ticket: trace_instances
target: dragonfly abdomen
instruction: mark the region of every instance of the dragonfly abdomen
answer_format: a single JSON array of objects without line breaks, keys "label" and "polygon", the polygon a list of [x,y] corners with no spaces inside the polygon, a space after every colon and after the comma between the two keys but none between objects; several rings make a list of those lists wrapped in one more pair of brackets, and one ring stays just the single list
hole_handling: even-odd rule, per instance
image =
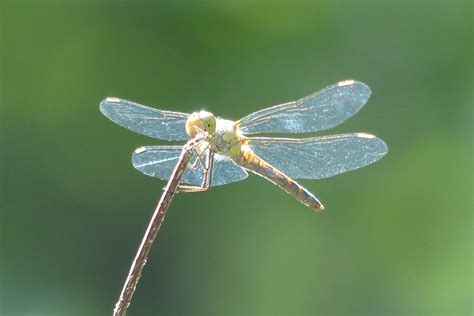
[{"label": "dragonfly abdomen", "polygon": [[243,149],[240,154],[236,157],[234,159],[239,165],[269,180],[275,184],[307,206],[318,211],[324,209],[323,204],[310,192],[302,186],[279,170],[273,167],[268,163],[259,157],[251,150],[242,148]]}]

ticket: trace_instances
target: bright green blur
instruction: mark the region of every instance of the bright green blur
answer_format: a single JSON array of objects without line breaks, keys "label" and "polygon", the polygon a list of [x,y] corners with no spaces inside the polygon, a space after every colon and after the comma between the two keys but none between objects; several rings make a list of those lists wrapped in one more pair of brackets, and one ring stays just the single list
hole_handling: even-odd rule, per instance
[{"label": "bright green blur", "polygon": [[389,146],[388,156],[366,168],[321,181],[299,181],[325,203],[326,211],[316,214],[264,179],[252,174],[247,180],[198,193],[177,194],[155,243],[127,315],[467,315],[472,313],[472,209],[472,176],[473,38],[472,1],[411,1],[193,1],[24,1],[0,1],[0,315],[14,316],[33,315],[110,315],[142,235],[165,183],[138,173],[129,160],[134,148],[161,143],[119,127],[100,114],[99,102],[109,95],[164,109],[190,113],[204,109],[226,119],[236,120],[263,107],[294,100],[341,80],[354,79],[367,83],[373,92],[369,102],[356,116],[334,129],[320,133],[366,132],[382,138]]}]

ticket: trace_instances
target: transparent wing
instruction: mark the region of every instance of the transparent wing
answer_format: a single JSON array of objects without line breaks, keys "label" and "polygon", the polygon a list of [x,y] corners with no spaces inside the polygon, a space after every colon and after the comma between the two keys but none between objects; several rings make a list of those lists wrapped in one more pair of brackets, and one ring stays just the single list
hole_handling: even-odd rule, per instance
[{"label": "transparent wing", "polygon": [[243,180],[249,176],[246,170],[236,164],[233,160],[228,157],[218,154],[214,154],[214,159],[213,172],[211,180],[211,186],[216,186],[226,184]]},{"label": "transparent wing", "polygon": [[119,125],[138,133],[155,138],[165,140],[171,141],[188,140],[185,128],[186,121],[189,115],[184,113],[160,110],[122,99],[114,98],[107,98],[101,102],[100,107],[101,112],[108,118]]},{"label": "transparent wing", "polygon": [[[138,148],[134,153],[132,157],[132,162],[134,167],[141,172],[149,176],[156,177],[164,180],[168,180],[177,162],[182,150],[182,146],[147,146]],[[218,154],[214,154],[213,173],[211,179],[211,186],[217,186],[239,181],[245,179],[248,175],[244,169],[233,162],[230,158]],[[203,162],[207,160],[207,155],[203,153],[200,161],[196,155],[188,164],[193,166],[194,170],[188,168],[181,179],[181,183],[191,185],[200,186],[203,182],[205,171]]]},{"label": "transparent wing", "polygon": [[340,82],[299,100],[267,108],[248,115],[239,121],[240,130],[245,134],[270,133],[291,133],[314,132],[331,128],[339,124],[359,111],[367,101],[371,93],[369,87],[363,83],[351,80]]},{"label": "transparent wing", "polygon": [[304,179],[316,179],[329,177],[365,166],[375,162],[387,153],[387,146],[382,140],[372,135],[361,133],[354,133],[302,139],[278,138],[250,138],[248,144],[256,154],[265,160],[270,164],[283,172],[290,177]]}]

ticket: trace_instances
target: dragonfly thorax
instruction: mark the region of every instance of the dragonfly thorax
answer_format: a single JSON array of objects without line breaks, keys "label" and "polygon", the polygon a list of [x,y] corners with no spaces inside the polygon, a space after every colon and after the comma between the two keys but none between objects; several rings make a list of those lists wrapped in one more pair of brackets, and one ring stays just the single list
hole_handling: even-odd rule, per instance
[{"label": "dragonfly thorax", "polygon": [[241,133],[237,126],[233,121],[218,119],[216,132],[211,136],[210,141],[210,145],[212,150],[216,152],[227,156],[234,157],[241,152],[241,147],[245,141],[245,137]]},{"label": "dragonfly thorax", "polygon": [[201,111],[192,113],[187,120],[185,125],[187,134],[191,138],[195,137],[200,131],[206,132],[210,135],[214,134],[216,130],[216,117],[211,113],[203,110]]}]

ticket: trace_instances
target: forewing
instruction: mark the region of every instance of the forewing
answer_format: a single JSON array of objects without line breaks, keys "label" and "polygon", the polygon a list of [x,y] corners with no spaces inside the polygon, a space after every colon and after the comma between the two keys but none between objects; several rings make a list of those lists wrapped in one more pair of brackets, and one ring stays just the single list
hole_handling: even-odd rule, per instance
[{"label": "forewing", "polygon": [[359,111],[367,101],[371,93],[369,87],[363,83],[351,80],[340,82],[299,100],[267,108],[248,115],[239,121],[240,130],[245,134],[270,133],[293,133],[314,132],[331,128],[339,124]]},{"label": "forewing", "polygon": [[[132,157],[133,166],[138,170],[146,175],[159,178],[163,180],[168,180],[173,170],[176,165],[181,154],[182,146],[147,146],[138,148],[134,153]],[[239,181],[245,179],[248,175],[246,171],[235,163],[229,158],[218,154],[214,154],[213,174],[211,180],[211,186],[217,186]],[[183,175],[180,183],[191,185],[199,186],[203,183],[205,172],[204,164],[207,159],[207,155],[205,151],[200,157],[196,155],[192,158],[187,169]]]},{"label": "forewing", "polygon": [[354,133],[302,139],[278,138],[250,138],[248,144],[256,154],[265,160],[270,164],[292,178],[311,179],[327,178],[338,174],[360,168],[375,162],[387,153],[387,146],[382,140],[372,135],[363,133]]},{"label": "forewing", "polygon": [[185,128],[186,121],[189,115],[184,113],[160,110],[122,99],[114,98],[107,98],[101,102],[100,107],[101,112],[108,118],[119,125],[138,133],[155,138],[165,140],[171,141],[188,140]]}]

